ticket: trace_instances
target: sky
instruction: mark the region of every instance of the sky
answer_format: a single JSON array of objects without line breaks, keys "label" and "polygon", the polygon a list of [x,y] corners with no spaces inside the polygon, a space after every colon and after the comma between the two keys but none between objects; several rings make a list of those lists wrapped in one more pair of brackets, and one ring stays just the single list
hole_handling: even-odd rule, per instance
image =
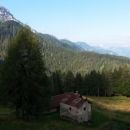
[{"label": "sky", "polygon": [[60,39],[66,38],[67,39],[74,41],[83,41],[90,44],[97,46],[105,47],[118,46],[123,46],[127,47],[128,45],[130,48],[130,0],[0,0],[0,6],[3,6],[7,8],[13,14],[15,18],[26,24],[27,24],[39,32],[50,34],[55,36]]}]

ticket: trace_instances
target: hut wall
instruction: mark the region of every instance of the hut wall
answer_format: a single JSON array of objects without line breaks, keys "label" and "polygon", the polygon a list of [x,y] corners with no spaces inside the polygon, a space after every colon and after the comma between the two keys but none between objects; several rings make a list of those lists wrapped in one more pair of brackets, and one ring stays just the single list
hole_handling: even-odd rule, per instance
[{"label": "hut wall", "polygon": [[79,109],[75,107],[73,107],[69,105],[62,103],[60,105],[60,116],[68,117],[70,119],[75,120],[79,122],[88,122],[86,121],[91,120],[91,104],[90,104],[87,102],[83,104]]},{"label": "hut wall", "polygon": [[76,108],[66,104],[61,103],[60,106],[60,116],[62,116],[70,118],[70,119],[80,121],[79,118],[80,116],[81,118],[81,112]]},{"label": "hut wall", "polygon": [[90,104],[87,102],[86,102],[81,106],[80,110],[82,113],[81,121],[82,120],[86,122],[91,119],[91,104]]}]

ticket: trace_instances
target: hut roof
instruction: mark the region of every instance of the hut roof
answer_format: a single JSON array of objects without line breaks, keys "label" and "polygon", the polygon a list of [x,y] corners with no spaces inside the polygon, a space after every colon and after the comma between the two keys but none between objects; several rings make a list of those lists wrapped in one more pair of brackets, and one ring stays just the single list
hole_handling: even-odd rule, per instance
[{"label": "hut roof", "polygon": [[57,95],[52,97],[51,102],[51,108],[55,108],[60,106],[60,103],[64,103],[71,106],[78,108],[80,108],[83,104],[85,102],[80,96],[80,94],[76,93],[65,93],[63,94]]}]

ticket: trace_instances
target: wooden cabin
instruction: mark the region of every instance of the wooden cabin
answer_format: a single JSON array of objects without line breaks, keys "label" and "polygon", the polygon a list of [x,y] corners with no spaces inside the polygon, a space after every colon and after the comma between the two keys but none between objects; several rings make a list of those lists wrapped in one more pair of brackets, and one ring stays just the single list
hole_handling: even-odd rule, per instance
[{"label": "wooden cabin", "polygon": [[57,95],[53,97],[52,98],[51,104],[52,110],[53,111],[59,110],[60,112],[60,116],[67,119],[76,121],[80,123],[82,122],[86,122],[90,120],[91,120],[91,105],[87,100],[82,98],[78,93],[65,93],[63,94]]}]

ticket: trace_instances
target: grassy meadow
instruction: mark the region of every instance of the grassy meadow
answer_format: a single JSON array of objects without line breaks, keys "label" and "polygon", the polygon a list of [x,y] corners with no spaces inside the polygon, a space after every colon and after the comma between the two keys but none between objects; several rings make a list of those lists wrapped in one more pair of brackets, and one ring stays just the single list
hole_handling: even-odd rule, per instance
[{"label": "grassy meadow", "polygon": [[20,120],[16,120],[14,116],[12,111],[8,108],[7,108],[0,106],[0,130],[130,130],[130,98],[121,96],[117,97],[88,97],[88,98],[92,103],[92,122],[87,124],[79,124],[75,122],[68,121],[61,119],[58,113],[54,113],[45,115],[41,119],[33,121],[27,122]]}]

